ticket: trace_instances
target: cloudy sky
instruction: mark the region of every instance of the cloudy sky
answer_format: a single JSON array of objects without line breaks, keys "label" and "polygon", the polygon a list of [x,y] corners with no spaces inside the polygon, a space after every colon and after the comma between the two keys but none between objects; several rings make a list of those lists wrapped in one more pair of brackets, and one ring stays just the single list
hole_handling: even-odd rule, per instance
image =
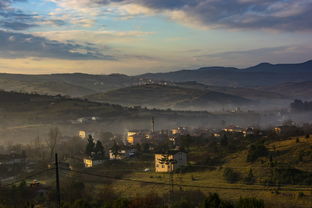
[{"label": "cloudy sky", "polygon": [[245,67],[257,64],[261,62],[281,63],[302,62],[312,59],[312,0],[0,0],[0,72],[17,73],[51,73],[78,72],[104,74],[114,73],[137,74],[147,72],[158,72],[215,65]]}]

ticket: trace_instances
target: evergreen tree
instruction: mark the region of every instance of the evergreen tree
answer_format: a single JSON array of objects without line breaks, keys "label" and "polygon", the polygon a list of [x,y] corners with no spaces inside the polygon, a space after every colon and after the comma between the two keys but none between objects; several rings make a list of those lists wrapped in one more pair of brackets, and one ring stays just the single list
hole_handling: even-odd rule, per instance
[{"label": "evergreen tree", "polygon": [[94,150],[97,156],[98,157],[99,157],[103,158],[104,154],[105,154],[103,145],[102,145],[101,141],[97,141],[95,146],[95,150]]},{"label": "evergreen tree", "polygon": [[87,154],[85,155],[92,156],[92,151],[93,153],[95,149],[95,145],[93,137],[90,135],[89,136],[88,141],[85,152]]}]

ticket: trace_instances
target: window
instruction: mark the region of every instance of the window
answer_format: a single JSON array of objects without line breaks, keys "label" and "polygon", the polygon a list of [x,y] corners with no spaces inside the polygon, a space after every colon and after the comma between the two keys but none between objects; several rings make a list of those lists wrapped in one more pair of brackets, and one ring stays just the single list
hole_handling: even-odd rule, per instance
[{"label": "window", "polygon": [[162,169],[163,168],[166,166],[162,165]]}]

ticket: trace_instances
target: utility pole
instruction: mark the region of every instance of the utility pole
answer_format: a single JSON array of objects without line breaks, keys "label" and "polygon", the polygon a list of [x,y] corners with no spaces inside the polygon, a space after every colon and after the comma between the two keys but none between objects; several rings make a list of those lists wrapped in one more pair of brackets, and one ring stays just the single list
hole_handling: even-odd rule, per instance
[{"label": "utility pole", "polygon": [[171,188],[170,193],[171,203],[174,199],[174,175],[173,170],[174,172],[173,167],[173,163],[169,163],[170,167],[170,174],[169,172],[170,184]]},{"label": "utility pole", "polygon": [[152,133],[154,133],[155,129],[155,121],[153,116],[152,118]]},{"label": "utility pole", "polygon": [[56,207],[59,208],[61,207],[60,191],[59,173],[58,158],[57,152],[55,155],[55,162],[56,178],[56,201],[57,199],[56,203]]}]

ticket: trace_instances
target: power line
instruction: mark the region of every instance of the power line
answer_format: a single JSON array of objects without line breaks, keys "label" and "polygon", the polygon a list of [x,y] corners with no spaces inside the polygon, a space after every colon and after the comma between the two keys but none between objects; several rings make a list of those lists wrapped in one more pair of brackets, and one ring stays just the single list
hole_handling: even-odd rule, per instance
[{"label": "power line", "polygon": [[[61,168],[60,169],[67,171],[75,172],[76,173],[81,174],[98,177],[106,178],[114,180],[127,181],[142,183],[159,185],[170,186],[172,185],[171,183],[156,182],[140,180],[136,179],[126,178],[118,178],[110,176],[101,175],[97,174],[83,172],[81,171],[67,169]],[[176,186],[188,187],[191,188],[195,188],[214,189],[218,189],[233,190],[237,190],[256,191],[266,191],[269,189],[261,188],[248,188],[236,187],[208,186],[195,185],[185,184],[172,184]],[[310,191],[311,189],[311,187],[291,188],[283,188],[279,187],[280,190],[283,191]],[[239,185],[247,185],[245,184],[236,184]]]}]

